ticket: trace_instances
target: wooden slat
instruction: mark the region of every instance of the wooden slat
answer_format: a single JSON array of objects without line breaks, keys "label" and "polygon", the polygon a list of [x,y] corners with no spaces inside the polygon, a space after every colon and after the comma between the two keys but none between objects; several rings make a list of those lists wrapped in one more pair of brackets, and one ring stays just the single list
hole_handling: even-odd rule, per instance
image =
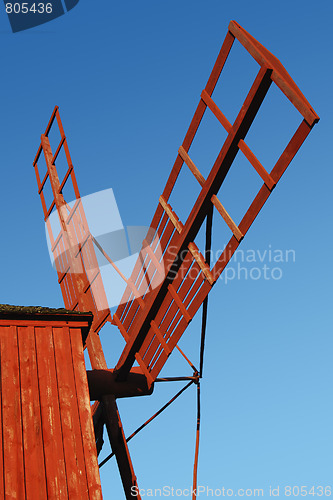
[{"label": "wooden slat", "polygon": [[63,136],[60,141],[56,151],[52,159],[52,164],[54,164],[60,152],[61,148],[63,144],[66,139],[66,138],[67,137]]},{"label": "wooden slat", "polygon": [[[271,191],[276,184],[274,180],[271,176],[262,165],[244,141],[245,140],[241,139],[238,144],[239,148],[255,169],[269,188]],[[230,123],[212,99],[205,90],[201,93],[201,97],[228,133],[230,133],[232,129],[232,125]]]},{"label": "wooden slat", "polygon": [[37,187],[39,187],[38,192],[40,194],[44,187],[45,183],[48,178],[49,174],[48,175],[48,171],[47,171],[42,181],[43,182],[39,182],[39,186]]},{"label": "wooden slat", "polygon": [[[216,85],[229,53],[234,41],[234,37],[229,31],[223,43],[223,44],[208,81],[205,89],[209,95],[211,95]],[[193,141],[206,109],[206,106],[202,100],[200,100],[182,144],[183,148],[188,151]],[[183,163],[182,159],[178,154],[177,157],[163,192],[163,196],[165,200],[168,200],[176,181]]]},{"label": "wooden slat", "polygon": [[[234,222],[223,206],[214,194],[212,197],[212,202],[236,237],[240,241],[243,237],[243,236]],[[183,147],[179,147],[179,153],[198,181],[203,188],[204,182],[205,184],[205,179],[202,175],[189,156],[186,152]]]},{"label": "wooden slat", "polygon": [[47,219],[50,215],[52,211],[55,206],[55,201],[53,200],[48,210],[47,211],[45,218]]},{"label": "wooden slat", "polygon": [[151,322],[151,326],[159,342],[160,342],[162,347],[168,356],[171,352],[171,351],[166,342],[164,338],[155,321],[154,320]]},{"label": "wooden slat", "polygon": [[[146,240],[145,238],[143,241],[144,249],[148,254],[152,261],[152,262],[157,270],[161,275],[164,274],[164,267],[162,263],[160,263],[151,247]],[[163,263],[163,258],[162,261]]]},{"label": "wooden slat", "polygon": [[139,306],[134,296],[134,300],[132,301],[130,306],[125,317],[122,319],[122,323],[127,331],[128,327],[129,328],[134,316],[136,315],[139,309]]},{"label": "wooden slat", "polygon": [[71,354],[71,347],[69,333],[69,328],[53,328],[53,341],[54,345],[59,398],[60,415],[64,452],[69,499],[79,498],[89,500],[85,463],[84,459],[79,415],[78,410],[78,402],[76,396],[75,384]]},{"label": "wooden slat", "polygon": [[47,212],[48,212],[47,206],[46,205],[45,198],[43,192],[41,192],[40,197],[42,205],[44,217],[44,221],[47,222],[48,218]]},{"label": "wooden slat", "polygon": [[211,200],[215,207],[218,211],[228,226],[231,230],[238,241],[242,240],[244,236],[232,219],[219,200],[216,195],[213,195]]},{"label": "wooden slat", "polygon": [[[45,131],[45,135],[48,136],[49,133],[55,118],[58,113],[58,111],[59,107],[57,106],[56,105],[52,113],[52,114],[48,123]],[[63,135],[62,133],[61,135]]]},{"label": "wooden slat", "polygon": [[70,328],[70,338],[72,362],[74,369],[74,377],[75,381],[76,397],[78,404],[82,441],[86,472],[88,485],[89,500],[101,500],[102,496],[101,485],[99,473],[95,440],[90,404],[89,392],[85,367],[81,333],[80,329]]},{"label": "wooden slat", "polygon": [[33,166],[36,167],[37,162],[39,159],[40,155],[42,151],[42,145],[40,144],[35,157],[33,162]]},{"label": "wooden slat", "polygon": [[154,381],[150,373],[140,354],[138,353],[136,353],[135,358],[142,370],[148,381],[149,387],[152,383],[153,384]]},{"label": "wooden slat", "polygon": [[[51,243],[51,248],[52,254],[55,251],[57,246],[59,242],[63,236],[63,232],[62,234],[61,230],[52,245],[52,240]],[[53,238],[52,232],[49,231],[50,239],[51,241],[51,234]],[[47,224],[50,224],[50,222],[48,219]]]},{"label": "wooden slat", "polygon": [[[223,218],[238,240],[240,241],[243,237],[237,226],[232,219],[216,196],[217,195],[212,195],[212,202],[219,212]],[[205,179],[200,172],[184,149],[183,147],[179,147],[179,153],[184,161],[190,169],[195,177],[197,179],[201,186],[203,186],[205,182]]]},{"label": "wooden slat", "polygon": [[191,159],[188,154],[183,147],[184,146],[181,146],[178,151],[179,154],[191,171],[201,186],[203,186],[205,182],[205,178],[204,178],[199,170]]},{"label": "wooden slat", "polygon": [[49,326],[44,328],[35,328],[37,359],[37,363],[39,378],[40,405],[42,424],[42,433],[44,446],[45,468],[47,479],[47,498],[51,500],[68,500],[67,482],[63,449],[63,439],[61,431],[61,425],[57,384],[57,379],[54,355],[54,349],[52,333],[52,328]]},{"label": "wooden slat", "polygon": [[17,331],[17,327],[1,327],[1,377],[2,411],[3,455],[4,469],[5,497],[10,498],[25,499],[25,482],[22,431],[22,423],[21,402],[20,379],[18,354]]},{"label": "wooden slat", "polygon": [[[160,239],[160,244],[162,252],[164,252],[168,246],[174,235],[174,233],[178,234],[178,232],[175,227],[171,220],[170,221],[169,217],[164,231]],[[181,224],[180,228],[180,230],[182,226]],[[167,213],[166,216],[168,217]]]},{"label": "wooden slat", "polygon": [[205,88],[210,96],[214,90],[219,78],[226,61],[235,39],[234,35],[228,30],[228,31],[224,40],[222,46],[215,63]]},{"label": "wooden slat", "polygon": [[[145,293],[152,289],[152,283],[153,277],[157,269],[156,265],[158,261],[152,250],[148,252],[147,248],[142,248],[139,255],[138,259],[142,261],[142,269],[141,269],[136,283],[140,286],[138,292],[142,298],[145,294]],[[162,276],[161,275],[158,270],[158,276]],[[159,268],[162,269],[162,267],[159,263]]]},{"label": "wooden slat", "polygon": [[126,342],[128,341],[129,336],[125,328],[122,323],[118,317],[117,313],[116,312],[113,316],[113,320],[114,322],[118,327]]},{"label": "wooden slat", "polygon": [[178,307],[181,312],[188,323],[190,322],[192,318],[191,317],[187,311],[182,301],[175,290],[172,284],[168,284],[168,289]]},{"label": "wooden slat", "polygon": [[275,187],[276,183],[269,173],[266,170],[253,153],[247,145],[243,140],[239,141],[238,145],[240,149],[248,160],[249,160],[251,164],[257,172],[261,177],[270,190],[271,190]]},{"label": "wooden slat", "polygon": [[170,206],[166,201],[162,194],[159,198],[159,201],[164,210],[167,214],[169,218],[178,232],[180,234],[183,228],[183,224],[179,221],[179,219]]},{"label": "wooden slat", "polygon": [[43,447],[41,414],[40,409],[39,388],[34,329],[32,325],[27,327],[18,327],[18,338],[21,388],[22,408],[23,440],[24,457],[26,498],[32,500],[45,500],[47,493]]},{"label": "wooden slat", "polygon": [[82,200],[81,199],[77,199],[74,203],[72,208],[71,208],[69,213],[65,221],[68,226],[71,222],[74,215],[77,215],[77,209],[78,211],[80,206],[82,202]]},{"label": "wooden slat", "polygon": [[213,113],[218,120],[228,133],[230,133],[232,128],[232,126],[228,120],[213,100],[208,94],[206,90],[203,90],[201,94],[201,98]]},{"label": "wooden slat", "polygon": [[199,251],[198,247],[194,244],[196,243],[190,242],[192,243],[189,243],[188,247],[192,255],[198,264],[208,282],[212,285],[213,285],[215,281],[213,276],[208,265],[203,256]]}]

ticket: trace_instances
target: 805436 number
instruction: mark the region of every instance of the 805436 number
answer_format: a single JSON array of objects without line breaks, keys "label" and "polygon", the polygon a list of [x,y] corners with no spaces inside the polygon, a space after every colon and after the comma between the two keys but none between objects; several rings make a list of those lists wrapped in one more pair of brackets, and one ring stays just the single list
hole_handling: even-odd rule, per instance
[{"label": "805436 number", "polygon": [[314,486],[310,487],[304,486],[285,486],[284,490],[285,496],[291,496],[295,497],[300,496],[331,496],[332,494],[332,490],[331,486]]},{"label": "805436 number", "polygon": [[21,3],[16,3],[6,3],[5,5],[7,14],[21,14],[19,13],[26,14],[30,13],[37,14],[41,14],[45,13],[49,14],[52,13],[52,2],[46,3],[39,2],[41,3],[33,3],[29,8],[29,4],[25,2]]}]

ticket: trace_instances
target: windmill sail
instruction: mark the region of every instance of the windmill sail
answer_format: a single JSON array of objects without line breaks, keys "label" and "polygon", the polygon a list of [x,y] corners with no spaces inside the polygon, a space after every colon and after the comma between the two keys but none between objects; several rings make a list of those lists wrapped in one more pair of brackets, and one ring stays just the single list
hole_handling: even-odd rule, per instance
[{"label": "windmill sail", "polygon": [[[35,171],[50,243],[58,275],[58,279],[62,292],[66,308],[70,310],[79,310],[83,309],[94,312],[94,321],[92,329],[98,332],[109,317],[111,310],[98,308],[95,302],[106,303],[105,292],[90,231],[88,226],[73,167],[66,138],[60,116],[58,106],[53,112],[45,132],[41,138],[41,143],[33,164]],[[67,169],[61,182],[56,169],[57,159],[62,148],[64,150],[67,162]],[[49,139],[50,128],[58,125],[61,139],[53,155]],[[41,180],[38,167],[38,163],[42,152],[44,153],[48,169]],[[67,203],[73,200],[65,200],[63,193],[70,183],[76,199],[74,203]],[[43,192],[48,182],[52,190],[52,201],[48,207]],[[52,224],[52,217],[58,219],[57,234],[54,234],[56,224]],[[95,274],[91,277],[91,269]]]},{"label": "windmill sail", "polygon": [[[125,379],[135,360],[140,364],[150,382],[154,381],[200,306],[233,255],[251,225],[310,131],[319,118],[279,61],[236,22],[230,21],[229,30],[207,84],[200,97],[199,103],[183,143],[179,148],[177,157],[151,224],[160,238],[163,254],[163,265],[154,257],[154,246],[146,246],[131,278],[131,283],[138,284],[137,290],[140,300],[135,297],[132,288],[128,287],[112,321],[116,324],[126,340],[126,345],[116,366],[119,380]],[[276,85],[298,110],[303,119],[286,147],[270,173],[265,169],[244,141],[246,135],[272,83]],[[260,68],[234,123],[230,123],[212,99],[212,95],[232,46],[236,38],[259,64]],[[243,153],[262,180],[263,185],[237,226],[217,196],[219,190],[239,150]],[[190,148],[205,112],[212,113],[228,134],[206,180],[191,159]],[[212,205],[232,231],[231,239],[211,270],[193,241]],[[200,192],[186,221],[181,222],[168,202],[181,168],[189,168],[201,188]],[[156,288],[152,281],[148,287],[138,285],[151,265],[156,271],[156,275],[161,272],[166,275],[163,283]]]}]

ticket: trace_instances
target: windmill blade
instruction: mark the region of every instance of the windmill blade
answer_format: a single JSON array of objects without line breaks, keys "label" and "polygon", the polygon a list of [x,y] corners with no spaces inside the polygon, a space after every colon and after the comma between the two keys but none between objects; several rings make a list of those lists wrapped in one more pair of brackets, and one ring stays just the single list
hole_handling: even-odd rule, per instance
[{"label": "windmill blade", "polygon": [[[94,313],[93,331],[98,332],[110,317],[110,311],[108,307],[101,309],[95,303],[102,303],[107,304],[103,283],[96,256],[92,239],[84,211],[66,138],[60,116],[58,107],[55,107],[45,132],[41,137],[41,143],[33,163],[35,170],[37,181],[50,243],[58,276],[58,281],[61,288],[66,308],[70,310],[80,310],[84,308]],[[67,163],[65,175],[60,183],[56,167],[59,154],[64,149]],[[50,130],[57,125],[61,139],[53,156],[49,139]],[[38,165],[42,152],[44,153],[47,169],[41,180]],[[65,189],[71,190],[75,196],[75,203],[68,204],[63,195]],[[44,193],[47,186],[52,188],[52,199],[48,207]],[[58,225],[52,223],[52,216],[57,220]],[[97,293],[101,296],[98,301]]]},{"label": "windmill blade", "polygon": [[[139,363],[149,382],[153,383],[190,322],[223,271],[274,188],[312,128],[319,118],[282,65],[272,54],[235,22],[231,20],[228,32],[207,84],[200,97],[199,103],[172,170],[150,226],[156,229],[155,238],[147,238],[131,278],[132,287],[127,287],[120,305],[111,320],[119,329],[126,341],[126,345],[116,366],[119,380],[124,380],[135,361]],[[304,118],[269,174],[244,141],[247,133],[272,83],[276,85]],[[236,38],[261,67],[233,125],[227,119],[212,99],[212,95],[232,46]],[[264,183],[237,227],[217,196],[218,192],[239,150],[244,154]],[[205,112],[212,113],[228,133],[227,137],[206,180],[190,157],[189,150]],[[232,231],[232,237],[212,269],[208,266],[194,242],[212,204]],[[201,187],[200,193],[185,223],[181,222],[168,201],[182,167],[189,168]],[[163,254],[163,263],[157,260],[155,253],[157,236],[160,241]],[[133,295],[133,283],[137,288],[137,293]],[[164,275],[162,283],[158,284],[158,279]]]},{"label": "windmill blade", "polygon": [[[94,248],[93,241],[84,212],[67,143],[58,108],[56,106],[45,131],[41,138],[41,143],[33,163],[36,175],[39,193],[41,200],[52,252],[66,309],[93,312],[94,318],[86,343],[91,363],[93,369],[108,369],[98,333],[107,320],[110,320],[111,313],[108,307],[100,308],[96,304],[107,304],[104,288]],[[102,396],[102,411],[112,449],[116,456],[126,498],[132,499],[132,487],[137,487],[137,482],[125,437],[119,413],[114,395]],[[57,159],[62,148],[65,153],[67,164],[67,170],[62,181],[60,182],[56,166]],[[55,153],[52,153],[49,137],[50,129],[56,122],[58,126],[61,138]],[[69,183],[73,189],[77,200],[73,204],[69,205],[64,198],[63,191]],[[41,180],[38,165],[42,152],[46,162],[46,171],[44,176]],[[48,184],[52,191],[52,199],[48,207],[43,192]],[[56,236],[50,218],[53,212],[58,219],[59,224]]]}]

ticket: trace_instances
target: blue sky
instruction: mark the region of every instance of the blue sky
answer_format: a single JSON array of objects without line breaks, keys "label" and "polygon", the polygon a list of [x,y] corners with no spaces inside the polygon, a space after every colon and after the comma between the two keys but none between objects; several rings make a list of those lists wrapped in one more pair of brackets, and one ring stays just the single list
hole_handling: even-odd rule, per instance
[{"label": "blue sky", "polygon": [[[1,303],[62,307],[62,299],[48,255],[42,215],[32,163],[42,133],[54,106],[59,105],[82,196],[112,187],[125,225],[148,225],[227,30],[229,20],[234,19],[279,58],[320,117],[321,117],[241,245],[245,260],[249,250],[256,251],[256,263],[243,263],[248,270],[261,266],[258,252],[294,250],[295,258],[276,265],[282,269],[282,279],[246,279],[220,280],[210,295],[210,302],[204,379],[202,383],[202,432],[198,484],[213,488],[262,488],[268,498],[270,485],[283,491],[284,486],[333,486],[332,322],[331,317],[332,273],[331,194],[332,174],[331,121],[332,113],[332,47],[331,32],[332,6],[330,2],[286,2],[194,0],[99,2],[80,0],[79,5],[63,17],[30,31],[12,34],[4,10],[0,14],[2,77],[0,164],[2,188]],[[191,485],[195,430],[195,392],[194,387],[129,444],[139,484],[141,488],[186,488]],[[249,136],[249,143],[263,163],[268,166],[296,123],[293,108],[274,95],[257,128]],[[126,433],[128,435],[179,389],[180,385],[163,384],[149,397],[118,402]],[[252,66],[239,54],[241,65],[230,66],[220,98],[227,117],[233,118],[233,111],[252,76]],[[236,217],[256,183],[240,161],[237,168],[245,177],[231,177],[225,189],[226,206]],[[114,461],[100,470],[105,499],[117,500],[124,497]],[[200,318],[196,317],[180,343],[194,361],[198,360]],[[122,344],[117,333],[110,328],[101,333],[110,367],[114,366]],[[204,141],[216,138],[210,123],[193,153],[204,174],[213,149],[205,150]],[[176,193],[173,201],[182,216],[191,200],[192,184]],[[192,375],[175,353],[163,372],[169,375]],[[215,251],[225,243],[224,228],[217,215],[214,236]]]}]

